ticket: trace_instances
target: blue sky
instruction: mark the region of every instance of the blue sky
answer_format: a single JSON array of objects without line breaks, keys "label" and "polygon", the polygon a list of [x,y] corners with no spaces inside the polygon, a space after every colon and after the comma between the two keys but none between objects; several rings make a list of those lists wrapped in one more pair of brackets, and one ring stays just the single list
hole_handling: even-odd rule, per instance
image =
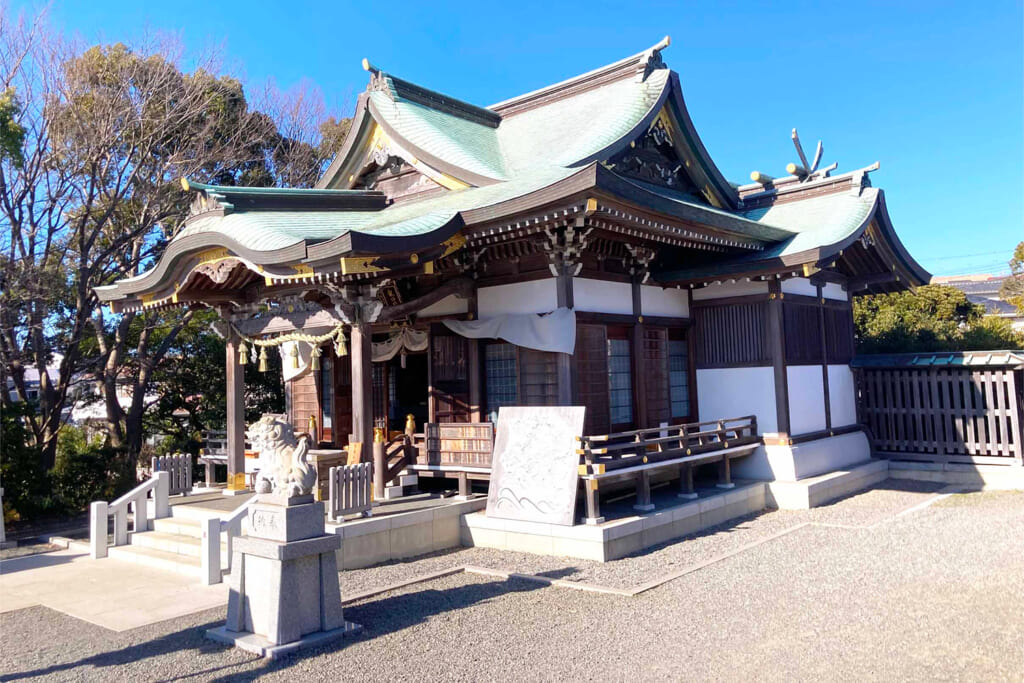
[{"label": "blue sky", "polygon": [[1021,0],[960,2],[830,2],[546,3],[266,2],[177,3],[101,0],[71,0],[51,5],[52,22],[90,41],[132,41],[147,31],[179,32],[189,50],[220,45],[231,71],[254,83],[272,77],[284,88],[308,78],[336,102],[351,102],[368,81],[360,59],[420,84],[484,106],[639,52],[669,34],[673,45],[662,56],[680,74],[688,107],[706,147],[729,180],[746,183],[752,169],[782,176],[785,164],[796,159],[788,133],[796,126],[807,149],[824,140],[824,165],[838,160],[840,172],[882,162],[871,181],[885,190],[894,226],[913,255],[935,275],[1004,271],[1013,247],[1024,238],[1024,19]]}]

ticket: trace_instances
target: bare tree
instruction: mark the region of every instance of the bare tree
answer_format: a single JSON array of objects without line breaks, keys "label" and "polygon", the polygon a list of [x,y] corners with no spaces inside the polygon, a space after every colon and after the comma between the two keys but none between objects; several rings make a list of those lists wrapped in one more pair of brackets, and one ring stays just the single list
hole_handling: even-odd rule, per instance
[{"label": "bare tree", "polygon": [[[309,186],[330,159],[322,143],[323,97],[308,85],[285,93],[269,85],[259,99],[261,107],[250,108],[239,80],[218,76],[214,58],[201,56],[190,74],[182,70],[178,43],[162,38],[148,39],[132,49],[121,44],[83,49],[50,33],[41,22],[14,21],[0,12],[0,82],[12,105],[7,107],[21,147],[0,157],[0,327],[0,368],[12,378],[18,399],[28,400],[24,369],[34,365],[40,373],[39,406],[29,425],[47,466],[52,466],[57,434],[74,379],[84,373],[98,381],[104,401],[110,443],[137,452],[142,442],[142,419],[154,369],[165,359],[194,313],[159,311],[112,316],[99,306],[93,288],[148,269],[186,216],[187,205],[177,180],[184,176],[224,184]],[[50,377],[47,367],[55,352],[62,354],[58,378]],[[131,402],[123,407],[117,389],[126,383]]]}]

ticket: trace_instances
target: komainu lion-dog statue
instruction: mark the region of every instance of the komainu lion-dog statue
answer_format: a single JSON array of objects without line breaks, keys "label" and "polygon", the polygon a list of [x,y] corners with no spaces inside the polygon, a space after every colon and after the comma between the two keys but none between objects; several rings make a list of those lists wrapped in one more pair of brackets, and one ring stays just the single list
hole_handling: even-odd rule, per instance
[{"label": "komainu lion-dog statue", "polygon": [[256,492],[262,494],[269,493],[290,497],[311,494],[316,481],[316,471],[306,459],[309,449],[307,436],[303,435],[297,438],[291,425],[283,415],[265,414],[260,420],[250,426],[246,433],[254,450],[259,453],[260,468],[256,478]]}]

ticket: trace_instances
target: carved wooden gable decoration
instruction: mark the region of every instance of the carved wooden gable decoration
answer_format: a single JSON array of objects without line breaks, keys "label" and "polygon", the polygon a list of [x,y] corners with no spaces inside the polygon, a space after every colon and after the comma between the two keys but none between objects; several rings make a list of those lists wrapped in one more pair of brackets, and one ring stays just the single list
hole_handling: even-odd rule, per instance
[{"label": "carved wooden gable decoration", "polygon": [[725,204],[713,188],[700,163],[700,154],[695,150],[672,114],[671,106],[666,105],[643,134],[624,149],[603,163],[609,169],[622,176],[703,198],[708,204],[720,208]]}]

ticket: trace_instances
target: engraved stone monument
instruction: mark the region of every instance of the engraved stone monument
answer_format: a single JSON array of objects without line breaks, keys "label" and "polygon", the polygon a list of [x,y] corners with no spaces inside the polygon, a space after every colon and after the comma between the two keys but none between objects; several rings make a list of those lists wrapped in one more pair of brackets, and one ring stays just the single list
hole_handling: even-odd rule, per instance
[{"label": "engraved stone monument", "polygon": [[579,462],[577,437],[582,434],[585,407],[500,407],[486,513],[490,517],[565,525],[574,525]]},{"label": "engraved stone monument", "polygon": [[343,619],[335,551],[340,548],[341,537],[325,534],[324,503],[314,500],[311,492],[317,478],[306,458],[308,447],[305,436],[297,440],[288,424],[278,416],[265,416],[247,432],[259,454],[262,467],[257,481],[258,501],[249,508],[249,536],[234,540],[227,621],[224,626],[207,631],[207,637],[271,658],[353,633],[362,628]]}]

